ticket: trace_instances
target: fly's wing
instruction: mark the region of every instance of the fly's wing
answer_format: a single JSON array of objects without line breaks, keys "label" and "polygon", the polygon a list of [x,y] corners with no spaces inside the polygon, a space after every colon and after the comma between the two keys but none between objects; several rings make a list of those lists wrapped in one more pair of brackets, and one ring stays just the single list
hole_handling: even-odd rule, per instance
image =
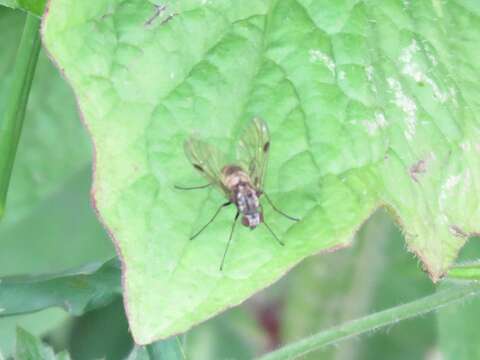
[{"label": "fly's wing", "polygon": [[185,154],[195,169],[196,169],[207,179],[210,184],[214,185],[222,191],[226,193],[227,191],[223,183],[222,167],[224,166],[224,156],[217,148],[205,142],[194,137],[192,137],[185,141],[184,146]]},{"label": "fly's wing", "polygon": [[238,145],[237,156],[241,164],[247,171],[256,189],[261,190],[262,188],[267,164],[270,141],[269,131],[267,124],[261,119],[255,116],[252,120],[241,137]]}]

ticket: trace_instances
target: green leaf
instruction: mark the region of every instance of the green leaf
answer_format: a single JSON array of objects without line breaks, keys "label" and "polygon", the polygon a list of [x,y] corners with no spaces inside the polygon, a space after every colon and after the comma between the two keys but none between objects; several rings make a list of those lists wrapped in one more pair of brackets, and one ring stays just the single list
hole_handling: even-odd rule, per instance
[{"label": "green leaf", "polygon": [[41,342],[41,340],[36,337],[25,330],[19,327],[17,329],[17,335],[16,360],[70,360],[68,353],[64,352],[59,353],[57,357],[52,349]]},{"label": "green leaf", "polygon": [[[138,0],[126,3],[119,0],[84,2],[52,0],[43,24],[44,43],[72,85],[97,151],[93,191],[98,212],[118,243],[125,271],[125,295],[130,326],[136,343],[143,344],[178,333],[238,303],[276,280],[302,259],[320,251],[347,245],[364,220],[379,206],[387,206],[403,228],[409,250],[417,254],[434,281],[444,275],[470,234],[479,230],[480,211],[475,188],[480,186],[479,128],[476,113],[480,112],[478,48],[480,25],[476,19],[480,6],[473,2],[443,2],[424,0],[406,3],[400,0],[355,2],[321,1],[168,1],[158,5]],[[190,236],[206,222],[224,200],[218,191],[182,192],[174,189],[174,185],[202,185],[202,179],[183,155],[183,141],[194,132],[228,152],[252,116],[261,116],[269,125],[272,136],[265,189],[279,208],[302,219],[293,224],[264,204],[265,218],[287,246],[279,247],[264,226],[252,232],[238,226],[222,273],[218,268],[225,248],[235,209],[225,210],[196,240],[189,241]]]},{"label": "green leaf", "polygon": [[7,316],[37,311],[55,306],[61,307],[72,314],[77,315],[108,304],[120,294],[120,271],[117,259],[113,259],[103,264],[96,263],[87,265],[79,269],[53,275],[13,277],[7,277],[1,278],[0,286],[2,291],[0,293],[0,316]]},{"label": "green leaf", "polygon": [[13,9],[20,9],[34,14],[38,16],[42,15],[44,11],[46,3],[46,0],[0,0],[0,6],[4,6],[9,7]]},{"label": "green leaf", "polygon": [[42,343],[41,340],[19,327],[17,330],[17,338],[16,359],[21,360],[54,360],[55,356],[53,350]]}]

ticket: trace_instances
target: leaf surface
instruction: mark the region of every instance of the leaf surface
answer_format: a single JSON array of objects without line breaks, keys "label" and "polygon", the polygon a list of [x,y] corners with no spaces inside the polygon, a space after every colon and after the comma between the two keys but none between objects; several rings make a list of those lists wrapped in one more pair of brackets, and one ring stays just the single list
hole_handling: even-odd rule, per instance
[{"label": "leaf surface", "polygon": [[[449,1],[307,1],[166,1],[159,5],[141,0],[81,2],[70,0],[51,0],[43,28],[45,45],[71,83],[95,145],[94,200],[103,221],[111,231],[124,264],[125,300],[131,329],[137,343],[144,344],[182,332],[269,285],[305,257],[326,250],[347,245],[358,228],[377,207],[386,206],[402,226],[409,249],[419,257],[433,280],[437,280],[446,272],[470,234],[478,231],[479,209],[476,188],[480,187],[479,124],[476,115],[480,109],[478,47],[480,36],[480,4],[465,0]],[[183,154],[183,141],[194,132],[229,153],[245,126],[256,115],[267,121],[271,132],[270,159],[264,188],[278,207],[302,220],[293,224],[264,204],[266,220],[287,246],[279,247],[264,226],[252,232],[238,226],[222,272],[218,268],[224,251],[235,209],[222,210],[217,220],[192,242],[188,238],[207,222],[224,199],[216,191],[180,192],[174,185],[192,186],[204,184]]]}]

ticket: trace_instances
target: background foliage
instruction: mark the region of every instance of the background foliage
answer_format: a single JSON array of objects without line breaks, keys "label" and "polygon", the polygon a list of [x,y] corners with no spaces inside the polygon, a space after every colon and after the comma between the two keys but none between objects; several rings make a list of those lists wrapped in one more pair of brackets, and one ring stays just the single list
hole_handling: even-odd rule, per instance
[{"label": "background foliage", "polygon": [[[331,254],[313,257],[300,264],[278,283],[258,294],[241,306],[233,309],[193,329],[182,340],[189,359],[249,359],[280,344],[305,337],[311,333],[359,316],[412,300],[436,290],[413,256],[405,251],[403,237],[383,212],[377,212],[357,235],[353,247]],[[0,277],[22,274],[36,275],[64,271],[88,263],[105,261],[113,255],[112,245],[92,212],[88,199],[91,152],[89,142],[78,118],[75,101],[68,87],[42,52],[35,78],[11,188],[7,215],[0,225]],[[431,359],[440,352],[451,359],[473,359],[480,352],[475,327],[480,317],[480,300],[473,300],[465,304],[397,325],[387,332],[377,333],[360,340],[351,340],[306,357],[310,359],[392,359],[415,358]],[[56,353],[66,348],[74,359],[110,358],[118,359],[127,354],[132,347],[121,300],[117,300],[79,317],[72,317],[68,310],[47,310],[30,315],[1,318],[0,323],[0,348],[3,355],[13,354],[15,347],[16,325],[21,325],[50,344]],[[3,36],[0,57],[0,114],[21,30],[25,15],[0,7],[0,32]],[[476,259],[480,251],[475,238],[462,252],[463,259]],[[19,343],[26,347],[35,346],[36,341],[23,330],[19,330]]]}]

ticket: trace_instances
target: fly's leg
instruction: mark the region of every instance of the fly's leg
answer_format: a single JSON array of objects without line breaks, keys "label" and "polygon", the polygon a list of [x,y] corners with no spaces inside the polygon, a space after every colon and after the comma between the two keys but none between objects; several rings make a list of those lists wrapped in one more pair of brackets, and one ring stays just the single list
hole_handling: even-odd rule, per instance
[{"label": "fly's leg", "polygon": [[270,227],[264,220],[263,223],[269,231],[280,245],[283,246],[285,245],[277,236]]},{"label": "fly's leg", "polygon": [[293,221],[299,221],[300,219],[293,217],[285,213],[276,207],[265,192],[263,192],[263,194],[273,209],[280,214],[289,219]]},{"label": "fly's leg", "polygon": [[232,204],[232,202],[228,201],[220,206],[215,213],[211,219],[196,233],[191,237],[190,236],[190,240],[192,240],[196,237],[211,223],[212,223],[219,213],[220,213],[221,209]]},{"label": "fly's leg", "polygon": [[233,236],[234,231],[240,212],[237,210],[231,230],[228,242],[227,243],[224,253],[220,266],[219,270],[222,271],[223,269],[225,259]]},{"label": "fly's leg", "polygon": [[192,187],[185,187],[174,185],[175,189],[182,190],[190,190],[203,189],[208,187],[212,184],[209,183],[205,185],[196,186]]}]

